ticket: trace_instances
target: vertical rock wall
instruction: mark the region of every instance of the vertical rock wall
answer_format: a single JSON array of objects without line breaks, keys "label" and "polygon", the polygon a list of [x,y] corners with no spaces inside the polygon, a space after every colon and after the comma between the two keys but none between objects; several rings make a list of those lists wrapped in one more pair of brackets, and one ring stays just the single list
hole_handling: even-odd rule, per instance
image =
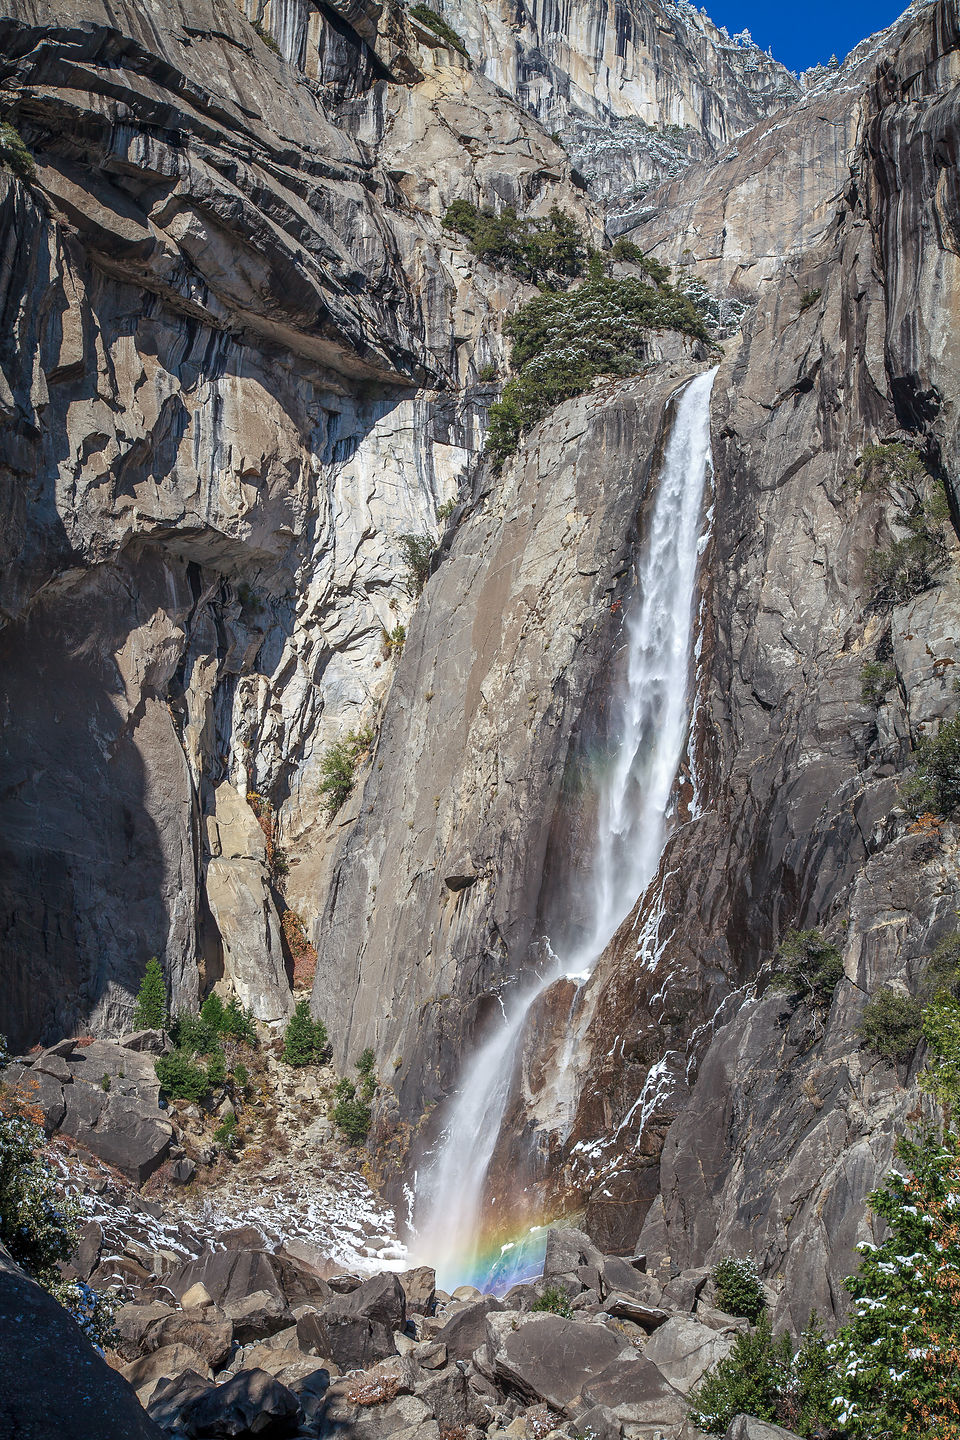
[{"label": "vertical rock wall", "polygon": [[[518,294],[516,281],[481,270],[438,222],[453,197],[499,193],[524,210],[563,204],[597,232],[562,153],[536,125],[444,49],[420,48],[397,14],[364,9],[335,20],[337,82],[327,91],[273,51],[233,4],[106,12],[92,0],[66,11],[19,6],[0,23],[8,113],[37,160],[31,181],[0,173],[0,221],[7,242],[0,395],[4,413],[2,646],[6,722],[1,1027],[16,1047],[74,1029],[124,1028],[146,959],[162,957],[175,1008],[195,1003],[201,988],[225,976],[265,1020],[281,1017],[291,1004],[277,918],[291,902],[309,923],[319,907],[327,834],[318,788],[318,757],[332,738],[373,718],[393,674],[383,638],[412,611],[399,535],[440,533],[436,507],[455,498],[481,441],[491,387],[476,380],[483,366],[502,363],[501,316]],[[247,791],[269,804],[270,848],[257,841]]]}]

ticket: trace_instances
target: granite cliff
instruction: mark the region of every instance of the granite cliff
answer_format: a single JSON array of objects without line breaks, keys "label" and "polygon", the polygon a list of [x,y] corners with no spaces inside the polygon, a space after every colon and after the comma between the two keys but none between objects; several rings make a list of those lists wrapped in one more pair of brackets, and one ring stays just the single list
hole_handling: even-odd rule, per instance
[{"label": "granite cliff", "polygon": [[[371,1156],[396,1196],[437,1132],[464,1061],[546,941],[578,925],[571,877],[590,866],[592,756],[601,749],[652,487],[683,383],[719,360],[713,396],[713,525],[700,576],[695,719],[659,874],[579,992],[555,985],[540,1002],[494,1165],[542,1212],[576,1214],[604,1251],[642,1246],[665,1277],[731,1251],[755,1251],[793,1322],[832,1307],[897,1127],[918,1104],[912,1076],[862,1052],[853,1033],[867,997],[886,983],[907,988],[959,909],[954,824],[914,825],[897,789],[920,737],[954,714],[960,594],[956,577],[959,29],[949,0],[920,3],[831,74],[803,85],[741,37],[729,38],[689,5],[639,0],[567,8],[444,0],[452,40],[393,0],[106,7],[88,0],[55,9],[18,0],[0,16],[0,97],[36,168],[0,171],[3,562],[0,645],[5,728],[0,1025],[18,1050],[71,1035],[125,1031],[146,959],[160,955],[174,1007],[191,1006],[217,981],[270,1024],[290,1015],[292,958],[283,917],[295,911],[319,953],[312,1008],[326,1019],[341,1069],[370,1045],[381,1081]],[[743,316],[722,350],[666,330],[649,334],[640,375],[604,381],[554,409],[499,472],[483,453],[487,412],[508,367],[504,320],[534,289],[483,262],[441,220],[455,199],[541,217],[559,205],[599,247],[605,223]],[[944,563],[919,594],[877,605],[868,559],[903,534],[894,502],[849,483],[863,449],[878,441],[908,441],[952,497]],[[825,1014],[765,989],[777,941],[789,927],[821,927],[843,952],[844,976]],[[370,735],[351,796],[330,820],[318,787],[328,744],[368,726]],[[551,1113],[551,1069],[571,1034],[573,1105],[561,1125]],[[438,543],[421,597],[406,573],[404,535]],[[877,704],[863,700],[861,670],[877,660],[893,673]]]}]

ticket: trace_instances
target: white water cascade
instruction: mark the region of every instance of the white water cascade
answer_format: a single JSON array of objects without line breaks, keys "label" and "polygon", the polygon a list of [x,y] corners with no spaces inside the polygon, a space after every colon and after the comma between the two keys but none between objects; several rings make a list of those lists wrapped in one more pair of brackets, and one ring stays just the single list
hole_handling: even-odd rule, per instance
[{"label": "white water cascade", "polygon": [[504,1019],[466,1065],[443,1132],[416,1189],[416,1248],[436,1267],[441,1285],[482,1280],[487,1263],[482,1239],[485,1178],[497,1144],[515,1076],[521,1039],[531,1007],[548,987],[564,976],[584,985],[602,953],[656,873],[665,839],[668,810],[688,735],[696,584],[703,518],[703,491],[711,468],[710,399],[716,370],[695,377],[680,394],[656,489],[648,534],[638,561],[636,596],[625,615],[627,662],[614,701],[615,750],[600,787],[593,866],[584,908],[587,920],[584,936],[574,949],[521,986],[504,1009]]}]

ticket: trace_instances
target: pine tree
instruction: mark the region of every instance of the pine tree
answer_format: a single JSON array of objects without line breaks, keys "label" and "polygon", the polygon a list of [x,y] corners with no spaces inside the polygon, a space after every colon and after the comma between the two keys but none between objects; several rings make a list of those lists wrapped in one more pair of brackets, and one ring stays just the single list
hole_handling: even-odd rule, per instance
[{"label": "pine tree", "polygon": [[309,1001],[304,999],[297,1002],[294,1014],[286,1028],[283,1057],[286,1063],[299,1067],[322,1062],[327,1049],[328,1039],[326,1028],[322,1020],[312,1021],[310,1014]]},{"label": "pine tree", "polygon": [[152,957],[148,962],[139,990],[133,1016],[134,1029],[164,1029],[167,1023],[167,1014],[166,991],[162,970],[157,957]]},{"label": "pine tree", "polygon": [[928,1132],[917,1141],[901,1141],[897,1150],[909,1173],[891,1172],[884,1187],[870,1196],[870,1207],[888,1228],[881,1245],[862,1244],[860,1271],[845,1282],[853,1297],[850,1316],[832,1348],[838,1383],[837,1422],[843,1433],[854,1437],[909,1436],[924,1440],[956,1440],[960,1411],[960,1227],[960,1150],[956,1135],[948,1132],[942,1139]]}]

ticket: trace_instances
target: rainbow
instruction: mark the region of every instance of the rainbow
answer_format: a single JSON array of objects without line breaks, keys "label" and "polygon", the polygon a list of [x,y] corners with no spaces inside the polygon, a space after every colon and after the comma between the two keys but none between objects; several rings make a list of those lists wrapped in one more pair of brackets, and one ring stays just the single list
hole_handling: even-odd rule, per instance
[{"label": "rainbow", "polygon": [[503,1296],[513,1285],[538,1278],[542,1273],[549,1224],[531,1226],[528,1231],[505,1240],[491,1234],[476,1236],[472,1245],[458,1254],[437,1258],[437,1284],[449,1292],[461,1285],[472,1285],[483,1292]]}]

